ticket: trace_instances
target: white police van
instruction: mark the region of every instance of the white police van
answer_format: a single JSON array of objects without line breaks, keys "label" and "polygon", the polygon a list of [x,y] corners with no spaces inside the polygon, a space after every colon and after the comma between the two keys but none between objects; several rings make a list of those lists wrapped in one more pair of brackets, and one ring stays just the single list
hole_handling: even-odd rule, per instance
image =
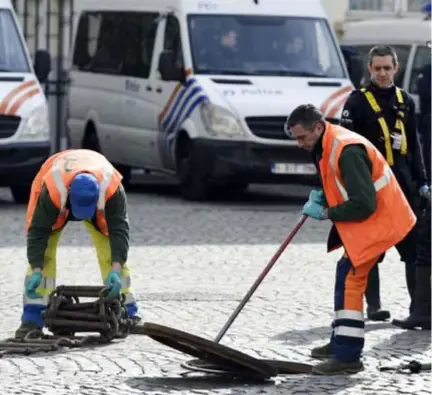
[{"label": "white police van", "polygon": [[23,203],[27,202],[32,181],[42,164],[50,155],[51,149],[48,113],[48,105],[40,83],[45,81],[50,71],[51,64],[49,54],[45,51],[37,51],[35,55],[35,63],[33,67],[22,32],[10,0],[0,0],[0,186],[9,187],[16,202]]},{"label": "white police van", "polygon": [[250,183],[282,183],[316,179],[316,171],[307,154],[285,135],[283,125],[291,111],[301,103],[312,103],[319,107],[328,119],[337,122],[344,104],[353,87],[338,43],[319,0],[152,0],[92,1],[82,0],[76,3],[76,28],[71,56],[70,73],[71,84],[68,95],[68,138],[72,148],[89,148],[102,152],[128,178],[131,167],[174,175],[180,181],[183,197],[191,199],[203,199],[214,189],[243,190]]}]

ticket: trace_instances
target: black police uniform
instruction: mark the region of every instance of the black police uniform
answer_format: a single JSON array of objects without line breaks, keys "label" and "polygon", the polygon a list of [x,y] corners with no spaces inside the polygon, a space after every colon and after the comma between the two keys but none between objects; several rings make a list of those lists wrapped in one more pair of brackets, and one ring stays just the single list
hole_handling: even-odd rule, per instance
[{"label": "black police uniform", "polygon": [[[397,87],[381,88],[370,82],[365,88],[353,91],[349,97],[342,112],[341,125],[362,135],[375,145],[387,160],[413,210],[417,213],[418,189],[427,183],[427,179],[418,138],[415,114],[415,103],[407,93]],[[401,259],[405,264],[407,288],[411,297],[410,312],[414,305],[415,281],[416,239],[416,226],[404,240],[395,246],[399,253]],[[368,284],[365,294],[368,307],[368,317],[373,320],[384,320],[390,317],[390,312],[381,310],[378,264],[369,273]]]},{"label": "black police uniform", "polygon": [[423,151],[423,156],[427,173],[429,185],[431,182],[431,62],[422,67],[420,70],[417,81],[417,89],[419,97],[420,107],[419,134],[420,132]]}]

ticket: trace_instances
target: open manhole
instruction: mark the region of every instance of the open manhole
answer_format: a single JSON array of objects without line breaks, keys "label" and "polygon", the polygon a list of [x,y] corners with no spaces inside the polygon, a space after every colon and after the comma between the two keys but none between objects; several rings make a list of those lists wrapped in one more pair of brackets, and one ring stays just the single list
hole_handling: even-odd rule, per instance
[{"label": "open manhole", "polygon": [[279,360],[257,359],[241,352],[215,342],[189,333],[172,328],[152,323],[145,323],[142,330],[142,333],[163,344],[177,350],[197,358],[186,362],[182,366],[190,370],[200,372],[214,374],[220,374],[255,379],[261,379],[265,380],[278,375],[289,374],[311,374],[312,366],[310,365]]}]

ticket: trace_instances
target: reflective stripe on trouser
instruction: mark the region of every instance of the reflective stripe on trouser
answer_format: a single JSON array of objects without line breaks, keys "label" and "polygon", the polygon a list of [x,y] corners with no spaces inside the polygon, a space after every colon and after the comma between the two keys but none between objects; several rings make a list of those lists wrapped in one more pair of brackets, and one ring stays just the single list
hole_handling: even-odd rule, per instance
[{"label": "reflective stripe on trouser", "polygon": [[[85,221],[84,223],[89,233],[96,248],[97,256],[103,281],[105,280],[111,270],[111,250],[109,241],[109,237],[105,236],[95,228],[91,222]],[[128,267],[126,263],[121,270],[122,284],[121,292],[125,295],[126,299],[125,302],[128,313],[130,317],[136,316],[138,312],[138,308],[132,292],[130,275]]]},{"label": "reflective stripe on trouser", "polygon": [[[25,296],[25,291],[23,298],[23,307],[22,322],[32,322],[36,324],[40,327],[43,327],[43,319],[41,313],[45,310],[48,303],[48,298],[51,292],[55,289],[56,277],[56,256],[57,246],[61,235],[61,231],[54,231],[50,236],[45,254],[42,284],[38,288],[36,292],[44,296],[39,299],[31,299]],[[105,279],[111,269],[111,254],[109,238],[96,230],[92,224],[85,221],[85,225],[90,234],[96,249],[102,279]],[[126,305],[128,313],[131,317],[137,316],[138,310],[137,305],[131,290],[131,283],[128,266],[125,264],[122,269],[122,287],[121,291],[126,297]],[[29,265],[27,272],[26,281],[33,271]],[[77,265],[80,265],[79,259],[77,256]]]},{"label": "reflective stripe on trouser", "polygon": [[354,268],[348,257],[344,256],[339,261],[337,265],[334,299],[335,316],[333,323],[333,332],[331,338],[331,344],[332,354],[339,360],[347,362],[357,361],[360,357],[364,346],[364,333],[363,300],[364,294],[367,283],[368,273],[376,263],[379,257],[366,263]]}]

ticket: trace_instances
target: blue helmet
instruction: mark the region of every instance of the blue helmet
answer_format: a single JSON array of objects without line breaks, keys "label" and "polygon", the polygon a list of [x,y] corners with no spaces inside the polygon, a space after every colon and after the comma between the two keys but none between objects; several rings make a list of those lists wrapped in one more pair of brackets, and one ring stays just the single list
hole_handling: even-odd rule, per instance
[{"label": "blue helmet", "polygon": [[76,176],[72,182],[69,189],[69,199],[72,215],[77,219],[82,220],[91,219],[95,214],[99,197],[99,183],[97,179],[94,175],[86,173],[81,173]]},{"label": "blue helmet", "polygon": [[423,5],[421,9],[422,12],[425,13],[430,14],[432,10],[432,8],[431,1],[428,2],[424,4]]}]

